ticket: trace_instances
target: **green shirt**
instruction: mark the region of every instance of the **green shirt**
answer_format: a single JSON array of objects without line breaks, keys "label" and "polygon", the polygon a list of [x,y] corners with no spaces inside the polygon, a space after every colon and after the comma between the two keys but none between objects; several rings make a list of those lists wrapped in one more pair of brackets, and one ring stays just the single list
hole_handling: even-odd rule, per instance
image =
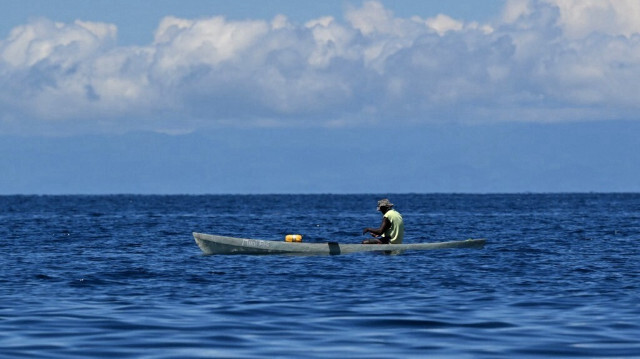
[{"label": "green shirt", "polygon": [[384,215],[391,223],[390,228],[382,235],[386,238],[389,238],[391,244],[401,244],[403,240],[404,234],[404,225],[402,216],[396,211],[390,208]]}]

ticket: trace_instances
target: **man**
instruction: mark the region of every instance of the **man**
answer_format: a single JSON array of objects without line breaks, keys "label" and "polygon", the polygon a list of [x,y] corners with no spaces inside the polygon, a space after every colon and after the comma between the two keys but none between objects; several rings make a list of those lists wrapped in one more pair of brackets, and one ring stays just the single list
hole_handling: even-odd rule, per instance
[{"label": "man", "polygon": [[398,212],[393,209],[394,204],[393,204],[387,199],[378,200],[377,210],[383,214],[382,224],[378,229],[370,228],[366,228],[363,230],[363,234],[370,233],[375,238],[362,241],[363,244],[398,244],[402,243],[404,234],[404,226],[402,216]]}]

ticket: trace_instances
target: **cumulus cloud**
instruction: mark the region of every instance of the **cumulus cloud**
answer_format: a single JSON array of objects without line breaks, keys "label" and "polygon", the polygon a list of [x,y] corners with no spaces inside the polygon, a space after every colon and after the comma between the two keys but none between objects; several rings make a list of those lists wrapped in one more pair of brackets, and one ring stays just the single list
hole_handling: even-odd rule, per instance
[{"label": "cumulus cloud", "polygon": [[219,124],[243,126],[263,125],[284,126],[356,126],[374,123],[414,123],[440,121],[559,121],[593,119],[627,118],[637,113],[640,99],[640,5],[636,0],[507,0],[500,20],[489,23],[466,22],[440,13],[428,18],[396,16],[380,2],[368,1],[345,12],[345,21],[323,16],[301,25],[290,22],[283,13],[270,21],[260,20],[231,21],[222,16],[188,19],[167,16],[158,25],[152,43],[144,46],[118,46],[116,25],[90,22],[59,23],[40,18],[15,28],[7,38],[0,40],[0,132],[52,131],[116,131],[139,129],[181,131]]},{"label": "cumulus cloud", "polygon": [[586,36],[593,32],[598,32],[614,36],[618,35],[629,36],[640,32],[640,2],[633,0],[547,0],[547,3],[557,7],[560,13],[559,23],[563,28],[567,36],[571,38],[578,38]]}]

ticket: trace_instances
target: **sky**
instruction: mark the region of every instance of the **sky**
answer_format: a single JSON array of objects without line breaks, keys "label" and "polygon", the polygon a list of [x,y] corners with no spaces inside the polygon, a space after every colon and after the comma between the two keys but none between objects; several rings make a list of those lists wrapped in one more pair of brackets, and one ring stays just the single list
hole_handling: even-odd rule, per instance
[{"label": "sky", "polygon": [[640,2],[633,0],[342,1],[304,2],[291,0],[257,1],[80,0],[0,2],[0,194],[213,193],[586,192],[640,192],[640,19]]}]

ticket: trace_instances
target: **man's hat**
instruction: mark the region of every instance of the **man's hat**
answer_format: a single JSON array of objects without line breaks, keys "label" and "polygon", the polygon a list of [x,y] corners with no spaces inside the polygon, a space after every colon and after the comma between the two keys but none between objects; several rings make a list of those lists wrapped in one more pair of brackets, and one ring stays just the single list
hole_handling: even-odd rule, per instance
[{"label": "man's hat", "polygon": [[384,207],[391,208],[395,205],[389,201],[389,200],[385,198],[386,199],[379,200],[377,204],[377,208],[379,211],[381,207]]}]

